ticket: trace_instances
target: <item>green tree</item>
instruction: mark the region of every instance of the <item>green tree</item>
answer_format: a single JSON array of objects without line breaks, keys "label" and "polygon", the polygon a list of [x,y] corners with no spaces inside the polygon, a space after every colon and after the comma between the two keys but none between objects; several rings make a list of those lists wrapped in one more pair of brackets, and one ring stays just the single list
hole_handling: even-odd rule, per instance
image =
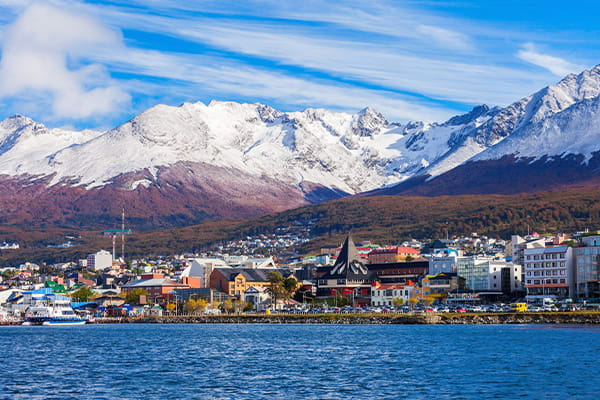
[{"label": "green tree", "polygon": [[404,305],[404,299],[402,298],[394,298],[393,301],[393,303],[395,307],[399,307],[403,305]]},{"label": "green tree", "polygon": [[280,272],[270,272],[269,275],[269,285],[266,290],[269,294],[271,298],[271,306],[276,305],[278,299],[284,298],[284,279]]},{"label": "green tree", "polygon": [[86,286],[82,286],[82,287],[75,291],[71,296],[72,301],[77,302],[85,302],[89,301],[93,298],[94,294],[94,293],[91,289]]},{"label": "green tree", "polygon": [[139,304],[140,298],[140,296],[147,296],[148,294],[146,290],[139,288],[135,289],[126,294],[126,301],[131,304]]},{"label": "green tree", "polygon": [[282,288],[283,296],[285,299],[289,299],[292,297],[296,290],[298,284],[297,280],[293,277],[285,278],[282,282]]}]

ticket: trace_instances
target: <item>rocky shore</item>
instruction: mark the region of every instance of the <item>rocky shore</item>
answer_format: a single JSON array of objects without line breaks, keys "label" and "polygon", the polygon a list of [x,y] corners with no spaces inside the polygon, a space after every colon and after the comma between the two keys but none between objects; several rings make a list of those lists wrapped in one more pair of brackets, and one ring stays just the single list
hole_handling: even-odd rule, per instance
[{"label": "rocky shore", "polygon": [[189,323],[238,324],[331,324],[450,324],[583,324],[600,325],[600,312],[566,312],[564,313],[501,313],[497,314],[489,313],[463,314],[420,314],[416,315],[406,314],[332,314],[314,315],[294,314],[256,315],[223,315],[217,316],[199,315],[122,318],[111,318],[99,319],[98,323],[156,323],[160,324]]}]

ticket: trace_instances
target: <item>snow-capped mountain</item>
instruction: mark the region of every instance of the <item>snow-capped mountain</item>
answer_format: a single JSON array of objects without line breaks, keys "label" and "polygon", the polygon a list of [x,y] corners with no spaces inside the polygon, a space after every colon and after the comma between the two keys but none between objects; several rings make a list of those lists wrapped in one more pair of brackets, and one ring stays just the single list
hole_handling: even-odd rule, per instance
[{"label": "snow-capped mountain", "polygon": [[139,184],[147,186],[155,182],[158,167],[170,167],[182,162],[207,164],[215,167],[238,170],[255,177],[268,177],[292,186],[317,185],[334,191],[353,194],[402,181],[451,150],[451,139],[462,132],[468,132],[485,122],[495,111],[483,106],[466,115],[454,118],[444,124],[410,123],[405,125],[389,123],[380,113],[367,108],[354,115],[317,109],[309,109],[299,112],[284,113],[262,104],[242,104],[227,102],[212,102],[208,105],[186,103],[178,107],[159,105],[148,110],[122,125],[105,133],[50,130],[24,117],[14,117],[4,121],[0,147],[0,174],[15,176],[23,174],[51,177],[49,186],[65,182],[90,189],[109,185],[120,175],[144,172],[144,178],[129,182],[126,188],[135,189]]},{"label": "snow-capped mountain", "polygon": [[600,65],[591,70],[569,75],[555,85],[551,85],[499,111],[482,125],[464,135],[457,135],[452,141],[449,153],[441,157],[430,167],[419,171],[418,175],[394,188],[391,192],[398,193],[414,192],[422,194],[491,193],[510,193],[550,189],[574,184],[597,185],[597,158],[600,154]]},{"label": "snow-capped mountain", "polygon": [[[481,106],[441,123],[416,122],[392,123],[370,107],[353,114],[316,109],[293,112],[282,112],[263,104],[240,104],[231,102],[185,103],[178,107],[157,105],[116,128],[105,132],[51,129],[20,115],[0,122],[0,174],[4,189],[0,191],[0,207],[20,215],[22,209],[32,221],[55,208],[65,221],[83,214],[88,221],[101,215],[108,220],[125,203],[143,226],[169,225],[194,222],[202,219],[259,215],[311,203],[369,191],[373,194],[409,194],[510,193],[529,190],[524,186],[533,182],[533,191],[596,177],[594,158],[600,150],[600,67],[571,76],[505,108]],[[570,173],[565,179],[565,167]]]}]

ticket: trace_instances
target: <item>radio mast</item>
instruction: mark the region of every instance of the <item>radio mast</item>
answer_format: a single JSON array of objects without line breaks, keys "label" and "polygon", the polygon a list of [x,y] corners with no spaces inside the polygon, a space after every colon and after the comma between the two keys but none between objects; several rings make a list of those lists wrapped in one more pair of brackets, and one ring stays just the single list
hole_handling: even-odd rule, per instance
[{"label": "radio mast", "polygon": [[122,212],[122,231],[121,229],[122,236],[121,234],[122,242],[122,256],[123,264],[125,261],[125,212],[123,207]]}]

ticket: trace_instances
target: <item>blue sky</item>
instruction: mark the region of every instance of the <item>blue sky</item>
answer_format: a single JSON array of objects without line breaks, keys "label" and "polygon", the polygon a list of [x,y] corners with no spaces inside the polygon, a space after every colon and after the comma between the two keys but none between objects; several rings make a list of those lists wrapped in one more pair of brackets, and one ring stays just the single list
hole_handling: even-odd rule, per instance
[{"label": "blue sky", "polygon": [[600,10],[596,2],[580,2],[569,8],[564,2],[542,1],[359,1],[353,2],[309,1],[138,1],[46,1],[0,0],[0,119],[17,113],[27,115],[49,126],[104,129],[115,126],[157,103],[176,105],[185,102],[224,100],[265,103],[285,111],[316,107],[353,112],[370,105],[393,121],[419,120],[440,121],[480,104],[507,105],[563,77],[600,63],[598,25],[595,19]]}]

